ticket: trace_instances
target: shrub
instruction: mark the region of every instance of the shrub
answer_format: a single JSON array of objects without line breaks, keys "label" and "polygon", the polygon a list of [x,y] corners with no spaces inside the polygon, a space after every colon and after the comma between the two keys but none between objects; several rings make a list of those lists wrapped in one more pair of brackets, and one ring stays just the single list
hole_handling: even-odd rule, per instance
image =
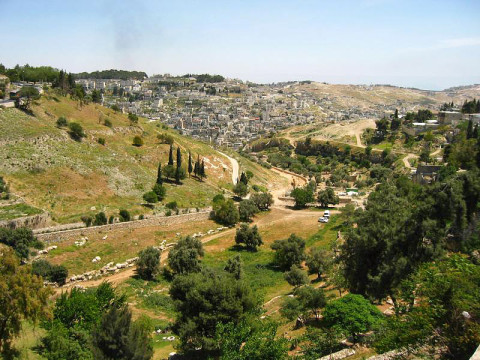
[{"label": "shrub", "polygon": [[82,216],[81,218],[82,222],[84,222],[87,227],[89,227],[92,223],[93,221],[92,217],[88,216]]},{"label": "shrub", "polygon": [[289,271],[284,274],[285,279],[288,283],[296,288],[302,285],[304,285],[308,283],[308,277],[305,271],[304,271],[299,267],[293,264]]},{"label": "shrub", "polygon": [[105,145],[106,140],[104,139],[106,138],[98,138],[97,141],[99,144],[104,145]]},{"label": "shrub", "polygon": [[62,265],[54,265],[43,259],[33,261],[32,266],[32,273],[38,276],[40,276],[49,281],[54,282],[60,285],[60,286],[65,284],[68,274],[68,270]]},{"label": "shrub", "polygon": [[138,135],[133,138],[133,145],[139,147],[143,146],[143,139],[139,136]]},{"label": "shrub", "polygon": [[112,214],[109,218],[108,222],[109,224],[113,224],[115,220],[115,218]]},{"label": "shrub", "polygon": [[155,184],[152,190],[157,196],[159,201],[163,200],[165,198],[166,194],[166,188],[162,186],[163,185],[156,183],[158,184]]},{"label": "shrub", "polygon": [[103,225],[107,224],[107,218],[104,212],[99,212],[99,213],[95,215],[95,219],[93,224],[96,226]]},{"label": "shrub", "polygon": [[68,124],[68,125],[70,136],[76,141],[81,141],[82,138],[86,137],[86,135],[83,130],[83,127],[79,124],[75,122],[72,122]]},{"label": "shrub", "polygon": [[158,202],[158,198],[157,194],[153,191],[149,191],[151,192],[148,192],[143,195],[143,199],[148,203],[154,203]]},{"label": "shrub", "polygon": [[241,224],[240,228],[237,229],[235,239],[236,244],[245,244],[248,250],[257,251],[257,247],[263,244],[263,242],[256,225],[250,228],[247,224]]},{"label": "shrub", "polygon": [[57,127],[64,127],[68,125],[68,121],[67,120],[64,116],[60,116],[57,120],[56,123]]},{"label": "shrub", "polygon": [[131,220],[131,216],[128,210],[122,209],[119,213],[121,223],[122,222],[130,221]]},{"label": "shrub", "polygon": [[168,203],[165,205],[168,209],[174,210],[177,209],[177,203],[176,201],[173,201]]},{"label": "shrub", "polygon": [[111,128],[113,125],[111,120],[107,118],[107,119],[104,120],[104,125]]}]

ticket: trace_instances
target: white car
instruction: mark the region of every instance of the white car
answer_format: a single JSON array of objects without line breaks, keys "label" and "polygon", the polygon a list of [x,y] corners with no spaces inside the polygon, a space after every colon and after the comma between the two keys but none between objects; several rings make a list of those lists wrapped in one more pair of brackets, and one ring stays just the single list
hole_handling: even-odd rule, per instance
[{"label": "white car", "polygon": [[318,220],[318,222],[324,223],[328,223],[329,220],[328,217],[320,217]]}]

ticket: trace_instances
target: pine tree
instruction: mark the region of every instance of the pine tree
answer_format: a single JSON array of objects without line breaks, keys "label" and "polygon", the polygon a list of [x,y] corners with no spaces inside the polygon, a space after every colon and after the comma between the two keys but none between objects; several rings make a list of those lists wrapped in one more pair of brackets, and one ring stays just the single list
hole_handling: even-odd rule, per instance
[{"label": "pine tree", "polygon": [[243,171],[240,177],[240,182],[245,183],[243,184],[248,185],[248,179],[245,173]]},{"label": "pine tree", "polygon": [[159,163],[157,173],[157,178],[156,183],[162,185],[163,183],[162,174],[161,163]]},{"label": "pine tree", "polygon": [[177,147],[177,168],[180,168],[181,166],[181,161],[182,163],[181,156],[181,152],[180,147]]},{"label": "pine tree", "polygon": [[174,164],[173,159],[173,146],[171,143],[169,153],[169,158],[168,165],[172,165]]},{"label": "pine tree", "polygon": [[476,124],[474,128],[472,137],[475,139],[478,139],[478,124]]}]

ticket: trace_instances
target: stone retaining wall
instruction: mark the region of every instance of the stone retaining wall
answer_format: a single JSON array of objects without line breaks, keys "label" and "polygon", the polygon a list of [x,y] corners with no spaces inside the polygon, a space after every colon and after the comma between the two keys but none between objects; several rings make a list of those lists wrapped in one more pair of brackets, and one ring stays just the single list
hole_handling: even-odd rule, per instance
[{"label": "stone retaining wall", "polygon": [[22,227],[26,227],[31,229],[35,229],[45,227],[49,223],[51,218],[49,214],[45,212],[41,214],[23,217],[17,218],[16,219],[0,221],[0,227],[15,229]]},{"label": "stone retaining wall", "polygon": [[55,243],[64,241],[73,238],[77,238],[81,236],[87,236],[99,232],[106,232],[119,229],[134,229],[153,226],[162,226],[185,223],[185,222],[207,220],[210,216],[210,211],[201,211],[201,212],[178,215],[166,216],[155,216],[142,220],[131,221],[92,227],[69,230],[39,234],[35,235],[38,239],[46,243]]}]

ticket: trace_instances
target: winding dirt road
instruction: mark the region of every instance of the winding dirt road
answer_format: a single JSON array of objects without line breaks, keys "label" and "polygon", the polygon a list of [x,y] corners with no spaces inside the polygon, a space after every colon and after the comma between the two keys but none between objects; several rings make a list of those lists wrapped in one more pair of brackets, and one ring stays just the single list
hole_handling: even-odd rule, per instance
[{"label": "winding dirt road", "polygon": [[232,183],[235,185],[237,182],[239,178],[239,165],[237,160],[231,157],[224,153],[217,150],[217,152],[229,159],[230,162],[232,166]]}]

